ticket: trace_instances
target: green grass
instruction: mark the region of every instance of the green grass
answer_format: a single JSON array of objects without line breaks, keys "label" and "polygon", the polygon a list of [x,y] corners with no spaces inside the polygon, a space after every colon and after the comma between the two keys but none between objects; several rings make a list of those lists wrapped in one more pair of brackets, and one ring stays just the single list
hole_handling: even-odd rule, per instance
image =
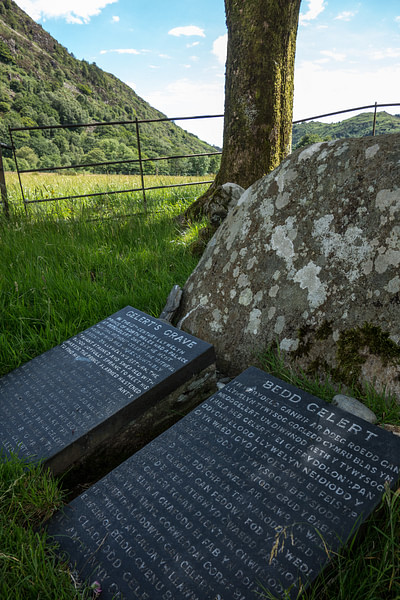
[{"label": "green grass", "polygon": [[[9,171],[6,175],[6,183],[11,213],[15,216],[28,215],[30,219],[38,220],[42,217],[51,217],[62,220],[85,219],[96,219],[106,217],[120,217],[126,215],[141,214],[145,207],[142,191],[122,193],[113,193],[119,191],[141,188],[141,178],[137,175],[90,174],[38,173],[21,175],[23,195],[17,174]],[[151,211],[165,210],[166,206],[170,207],[183,201],[193,201],[206,187],[191,185],[181,187],[158,189],[151,189],[145,192],[146,208]],[[176,177],[164,175],[158,176],[144,175],[145,188],[180,184],[213,178],[207,175],[203,177],[195,176]],[[93,194],[85,198],[72,198],[75,196]],[[50,200],[54,198],[64,198],[73,197],[66,200]],[[25,208],[23,198],[26,202]]]},{"label": "green grass", "polygon": [[66,565],[60,564],[53,546],[49,544],[45,532],[40,530],[40,526],[44,520],[51,516],[56,509],[63,505],[63,493],[60,487],[54,480],[40,465],[28,464],[14,455],[7,460],[0,460],[0,599],[6,600],[88,600],[95,597],[92,589],[78,584],[69,571]]},{"label": "green grass", "polygon": [[[190,187],[152,192],[152,211],[135,216],[89,221],[84,218],[71,217],[68,203],[32,206],[26,216],[21,211],[19,202],[9,201],[13,208],[10,221],[3,218],[0,223],[0,375],[4,374],[99,321],[127,305],[131,305],[154,316],[160,314],[170,290],[174,284],[183,285],[198,260],[190,253],[190,245],[197,234],[197,228],[183,232],[179,230],[174,218],[186,208],[198,190]],[[86,206],[80,206],[85,216],[90,211]],[[104,210],[111,211],[113,205],[107,204]],[[52,214],[42,214],[49,209]]]},{"label": "green grass", "polygon": [[[66,202],[31,205],[26,216],[20,201],[18,187],[12,181],[8,186],[12,219],[0,219],[0,376],[129,304],[158,317],[173,284],[183,285],[198,260],[190,253],[190,246],[196,241],[201,226],[194,224],[192,228],[181,232],[174,219],[200,191],[192,188],[181,188],[154,192],[150,198],[151,210],[147,213],[127,218],[126,213],[143,212],[138,199],[134,196],[98,198],[92,202]],[[56,561],[55,555],[40,528],[41,522],[62,504],[63,497],[59,486],[41,469],[14,458],[10,461],[0,461],[0,598],[6,600],[84,600],[95,597],[93,590],[79,587],[71,573]],[[361,534],[332,559],[331,565],[304,595],[304,600],[400,600],[400,506],[398,493],[387,490],[380,508],[372,515]],[[266,352],[260,359],[261,366],[267,371],[329,402],[338,389],[327,379],[322,383],[285,367],[283,357],[274,352]],[[400,423],[399,407],[393,398],[378,394],[370,387],[362,396],[358,390],[352,391],[377,414],[380,423]],[[49,194],[56,185],[61,193],[72,189],[77,193],[101,184],[93,179],[68,178],[63,184],[61,175],[47,181]],[[32,179],[33,193],[46,193],[39,190],[37,179]],[[100,213],[111,218],[104,220],[87,221]],[[260,586],[260,597],[269,598]]]}]

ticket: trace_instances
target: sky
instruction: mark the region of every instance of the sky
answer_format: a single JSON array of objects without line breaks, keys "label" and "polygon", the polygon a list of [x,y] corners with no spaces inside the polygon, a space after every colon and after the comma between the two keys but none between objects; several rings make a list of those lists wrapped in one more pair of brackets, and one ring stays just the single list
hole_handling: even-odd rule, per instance
[{"label": "sky", "polygon": [[[133,88],[138,95],[169,117],[222,114],[224,109],[224,83],[227,34],[223,0],[16,0],[17,4],[77,58],[96,63],[102,69],[113,74]],[[294,120],[301,119],[339,110],[378,103],[400,102],[400,0],[302,0],[297,41],[295,75]],[[222,119],[209,119],[200,121],[177,121],[181,126],[213,144],[222,145]],[[326,119],[332,121],[350,118],[351,114]],[[400,110],[398,106],[385,110],[399,115]]]}]

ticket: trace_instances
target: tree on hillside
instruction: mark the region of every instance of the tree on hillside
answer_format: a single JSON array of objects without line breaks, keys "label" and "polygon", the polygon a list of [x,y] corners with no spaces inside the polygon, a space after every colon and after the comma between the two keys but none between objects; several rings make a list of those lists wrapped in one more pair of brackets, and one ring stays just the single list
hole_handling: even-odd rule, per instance
[{"label": "tree on hillside", "polygon": [[225,85],[225,112],[222,156],[220,169],[212,186],[187,211],[187,217],[194,217],[201,213],[205,204],[217,187],[227,182],[236,183],[246,188],[262,176],[278,166],[282,159],[290,152],[293,108],[295,47],[301,0],[225,0],[226,19],[228,31],[228,40]]},{"label": "tree on hillside", "polygon": [[331,136],[327,136],[323,137],[318,134],[314,134],[310,133],[312,134],[306,134],[303,136],[295,147],[295,149],[308,146],[312,144],[320,142],[329,141],[332,139]]}]

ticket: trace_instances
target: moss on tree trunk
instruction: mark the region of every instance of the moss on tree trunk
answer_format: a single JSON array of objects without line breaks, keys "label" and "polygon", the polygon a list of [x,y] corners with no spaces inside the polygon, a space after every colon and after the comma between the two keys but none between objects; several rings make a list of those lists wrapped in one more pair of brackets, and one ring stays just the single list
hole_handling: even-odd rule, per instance
[{"label": "moss on tree trunk", "polygon": [[255,181],[278,166],[284,157],[290,152],[291,145],[294,81],[294,64],[300,0],[225,0],[226,19],[228,30],[228,42],[225,87],[225,112],[222,159],[220,169],[210,189],[192,205],[188,214],[193,217],[202,212],[202,205],[217,187],[229,181],[247,188]]}]

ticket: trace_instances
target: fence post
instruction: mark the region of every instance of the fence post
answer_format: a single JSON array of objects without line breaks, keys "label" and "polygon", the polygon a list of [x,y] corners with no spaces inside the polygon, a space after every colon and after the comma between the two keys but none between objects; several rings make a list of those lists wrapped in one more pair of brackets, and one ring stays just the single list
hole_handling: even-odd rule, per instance
[{"label": "fence post", "polygon": [[2,154],[1,147],[10,148],[5,144],[1,143],[0,146],[0,181],[1,197],[4,209],[5,216],[9,219],[10,217],[9,207],[7,193],[5,178],[3,164]]},{"label": "fence post", "polygon": [[139,127],[139,123],[137,118],[137,116],[135,120],[136,126],[137,145],[138,151],[139,164],[140,170],[141,182],[143,198],[144,206],[145,211],[147,211],[147,204],[145,192],[144,181],[143,166],[142,162],[141,149],[140,140]]},{"label": "fence post", "polygon": [[17,172],[19,183],[20,185],[21,195],[23,202],[26,215],[27,213],[27,205],[24,193],[22,184],[20,171],[19,168],[16,154],[16,150],[12,133],[11,127],[9,125],[9,134],[11,142],[11,147],[13,152],[14,160]]},{"label": "fence post", "polygon": [[376,127],[377,109],[377,102],[375,102],[374,115],[373,123],[373,127],[372,136],[375,136]]}]

